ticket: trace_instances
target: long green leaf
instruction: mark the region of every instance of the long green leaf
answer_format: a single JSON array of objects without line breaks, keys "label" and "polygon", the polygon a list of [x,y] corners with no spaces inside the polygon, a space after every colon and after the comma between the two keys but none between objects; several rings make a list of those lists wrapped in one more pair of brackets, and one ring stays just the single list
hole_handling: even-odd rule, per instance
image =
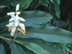
[{"label": "long green leaf", "polygon": [[57,0],[58,5],[60,5],[60,0]]},{"label": "long green leaf", "polygon": [[26,22],[23,23],[27,26],[30,26],[38,24],[45,23],[51,20],[52,18],[52,16],[48,13],[41,11],[27,11],[24,13],[23,11],[21,15],[24,19],[25,17]]},{"label": "long green leaf", "polygon": [[40,26],[36,25],[38,26],[29,27],[25,30],[27,30],[26,35],[25,37],[29,37],[41,39],[49,42],[53,42],[66,43],[72,43],[72,33],[63,29],[55,27],[47,26]]},{"label": "long green leaf", "polygon": [[5,41],[9,44],[11,51],[11,53],[14,54],[27,54],[20,46],[9,41]]},{"label": "long green leaf", "polygon": [[33,1],[31,0],[21,0],[19,3],[21,8],[23,9],[27,9],[30,5],[30,3]]},{"label": "long green leaf", "polygon": [[24,46],[28,48],[30,50],[37,54],[51,54],[49,53],[36,44],[32,43],[24,43]]},{"label": "long green leaf", "polygon": [[4,47],[1,43],[0,46],[0,54],[6,54]]},{"label": "long green leaf", "polygon": [[54,2],[55,10],[57,18],[60,19],[60,13],[59,6],[57,2],[57,0],[53,0]]},{"label": "long green leaf", "polygon": [[46,50],[51,54],[65,54],[61,48],[59,47],[61,46],[56,46],[56,45],[42,40],[35,38],[16,38],[16,40],[22,42],[20,43],[25,43],[25,42],[38,44],[40,46],[44,49]]}]

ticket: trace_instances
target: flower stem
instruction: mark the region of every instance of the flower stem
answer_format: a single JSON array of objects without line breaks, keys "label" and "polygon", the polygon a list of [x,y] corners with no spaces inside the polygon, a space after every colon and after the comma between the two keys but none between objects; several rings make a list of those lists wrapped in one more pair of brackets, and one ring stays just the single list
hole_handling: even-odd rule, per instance
[{"label": "flower stem", "polygon": [[14,42],[16,37],[17,32],[17,28],[16,26],[16,30],[14,34],[13,42]]},{"label": "flower stem", "polygon": [[[1,36],[0,37],[1,38],[6,41],[6,40],[11,41],[13,40],[8,38]],[[14,42],[19,44],[23,44],[22,43],[16,40]]]}]

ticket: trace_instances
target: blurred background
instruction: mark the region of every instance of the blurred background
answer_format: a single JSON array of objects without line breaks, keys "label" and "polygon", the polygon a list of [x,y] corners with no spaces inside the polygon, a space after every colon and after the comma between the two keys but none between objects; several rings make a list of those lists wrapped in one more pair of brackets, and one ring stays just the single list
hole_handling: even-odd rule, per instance
[{"label": "blurred background", "polygon": [[[47,23],[43,25],[47,25],[46,24],[48,25],[60,28],[67,30],[71,32],[72,32],[72,0],[4,0],[6,1],[0,0],[0,27],[2,24],[1,23],[5,22],[9,20],[10,16],[7,16],[8,11],[9,12],[12,12],[13,11],[14,13],[16,5],[19,3],[20,4],[20,8],[19,11],[21,12],[30,11],[42,11],[48,13],[52,16],[52,19],[46,22]],[[51,43],[56,45],[54,46],[59,46],[62,50],[63,51],[69,54],[71,54],[72,52],[71,53],[72,48],[72,44],[67,44],[61,43],[63,44],[59,43]],[[4,29],[3,25],[0,29],[1,32],[3,28]],[[27,16],[25,14],[25,18],[26,17],[31,16],[29,15]],[[30,17],[34,17],[34,15],[31,15],[32,16]],[[31,14],[30,12],[28,13]],[[40,12],[38,13],[41,14]],[[22,16],[24,15],[19,15]],[[35,16],[37,16],[36,14]]]}]

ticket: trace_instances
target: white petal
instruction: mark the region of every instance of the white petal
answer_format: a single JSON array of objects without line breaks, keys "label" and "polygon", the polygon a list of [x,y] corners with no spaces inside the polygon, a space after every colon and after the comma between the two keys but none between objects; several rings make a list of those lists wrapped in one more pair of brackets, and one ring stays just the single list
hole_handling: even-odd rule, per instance
[{"label": "white petal", "polygon": [[13,18],[16,16],[13,14],[10,16]]},{"label": "white petal", "polygon": [[14,18],[11,18],[9,21],[9,22],[14,20]]},{"label": "white petal", "polygon": [[20,13],[20,12],[16,12],[18,16]]},{"label": "white petal", "polygon": [[14,12],[11,12],[7,13],[7,15],[14,15],[16,13]]},{"label": "white petal", "polygon": [[13,26],[14,22],[10,22],[10,23],[6,25],[8,27]]},{"label": "white petal", "polygon": [[15,25],[17,28],[18,24],[18,21],[15,21]]},{"label": "white petal", "polygon": [[13,36],[15,32],[16,28],[17,27],[13,27],[11,30],[11,36]]},{"label": "white petal", "polygon": [[16,7],[16,11],[20,10],[19,9],[19,4],[17,4]]},{"label": "white petal", "polygon": [[20,17],[19,18],[20,21],[24,21],[26,20]]},{"label": "white petal", "polygon": [[22,28],[26,26],[22,23],[19,23],[19,26]]},{"label": "white petal", "polygon": [[25,30],[25,27],[22,27],[23,30]]},{"label": "white petal", "polygon": [[16,14],[14,21],[18,21],[19,20],[19,16],[17,15]]}]

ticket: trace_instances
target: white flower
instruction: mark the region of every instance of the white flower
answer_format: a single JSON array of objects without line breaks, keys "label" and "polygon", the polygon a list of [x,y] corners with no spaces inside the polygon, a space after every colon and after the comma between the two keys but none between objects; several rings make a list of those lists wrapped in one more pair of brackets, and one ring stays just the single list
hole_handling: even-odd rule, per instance
[{"label": "white flower", "polygon": [[20,27],[20,31],[24,36],[25,34],[25,26],[22,22],[21,24],[20,21],[24,21],[26,20],[21,17],[19,17],[20,12],[18,12],[19,8],[19,4],[17,4],[16,7],[16,12],[10,12],[6,14],[11,16],[11,18],[9,20],[9,24],[5,25],[7,26],[9,31],[11,31],[10,35],[11,33],[11,37],[12,35],[13,37],[17,27],[18,25]]}]

